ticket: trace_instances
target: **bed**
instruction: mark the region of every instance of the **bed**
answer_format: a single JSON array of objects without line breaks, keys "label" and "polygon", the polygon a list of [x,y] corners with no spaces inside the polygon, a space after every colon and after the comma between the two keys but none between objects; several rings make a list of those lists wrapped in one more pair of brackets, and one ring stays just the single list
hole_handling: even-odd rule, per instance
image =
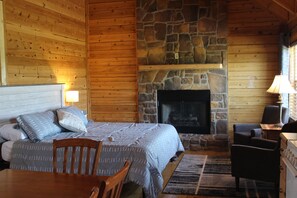
[{"label": "bed", "polygon": [[[176,155],[176,153],[184,151],[183,147],[175,128],[171,125],[154,123],[150,124],[138,123],[118,123],[96,122],[89,121],[86,125],[86,132],[82,129],[74,132],[64,131],[47,135],[41,138],[37,137],[37,141],[32,141],[30,134],[26,134],[31,138],[24,138],[14,141],[7,137],[3,138],[6,140],[2,145],[1,151],[3,160],[10,161],[10,168],[16,169],[42,171],[52,171],[52,140],[66,138],[88,138],[103,141],[103,147],[98,171],[98,175],[111,175],[121,168],[125,160],[132,160],[132,165],[126,180],[133,182],[139,185],[143,188],[146,197],[157,197],[158,193],[162,190],[163,182],[162,173],[170,159]],[[50,85],[20,86],[4,87],[0,87],[0,100],[1,104],[0,111],[0,125],[7,126],[7,123],[15,122],[15,118],[23,117],[19,115],[34,114],[47,111],[57,111],[60,116],[59,110],[64,108],[64,88],[63,84],[54,84]],[[25,124],[18,120],[20,125]]]}]

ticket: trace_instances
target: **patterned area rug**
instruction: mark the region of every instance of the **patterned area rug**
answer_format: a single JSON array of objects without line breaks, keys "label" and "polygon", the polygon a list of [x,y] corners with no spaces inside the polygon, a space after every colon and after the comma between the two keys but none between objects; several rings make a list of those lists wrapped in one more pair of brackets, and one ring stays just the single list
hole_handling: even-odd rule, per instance
[{"label": "patterned area rug", "polygon": [[163,191],[163,193],[174,194],[201,195],[206,196],[229,197],[275,197],[274,192],[274,183],[263,182],[252,180],[245,179],[241,178],[240,181],[240,190],[241,191],[237,192],[235,186],[235,179],[231,175],[231,164],[229,158],[223,157],[215,157],[203,155],[195,155],[185,154]]}]

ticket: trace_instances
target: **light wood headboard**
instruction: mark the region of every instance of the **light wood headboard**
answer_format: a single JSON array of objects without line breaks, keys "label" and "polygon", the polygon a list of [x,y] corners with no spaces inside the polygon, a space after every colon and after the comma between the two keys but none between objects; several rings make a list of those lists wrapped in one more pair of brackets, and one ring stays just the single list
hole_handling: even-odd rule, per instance
[{"label": "light wood headboard", "polygon": [[0,86],[0,126],[6,123],[13,121],[18,115],[30,113],[39,112],[59,108],[64,106],[64,84],[47,84],[45,85],[34,85],[12,86]]}]

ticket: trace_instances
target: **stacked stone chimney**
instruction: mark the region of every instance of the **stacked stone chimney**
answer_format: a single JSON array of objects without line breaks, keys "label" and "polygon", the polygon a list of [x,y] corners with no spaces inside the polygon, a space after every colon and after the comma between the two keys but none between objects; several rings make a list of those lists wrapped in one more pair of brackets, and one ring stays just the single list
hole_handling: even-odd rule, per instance
[{"label": "stacked stone chimney", "polygon": [[[228,107],[227,100],[227,39],[227,34],[226,3],[224,0],[137,0],[137,53],[139,65],[172,65],[172,70],[139,71],[139,118],[141,122],[148,122],[152,123],[157,122],[157,113],[156,98],[157,90],[189,90],[210,89],[211,93],[211,134],[227,134],[227,111]],[[205,69],[185,70],[173,69],[177,64],[206,64],[208,63],[219,63],[223,65],[223,69]]]}]

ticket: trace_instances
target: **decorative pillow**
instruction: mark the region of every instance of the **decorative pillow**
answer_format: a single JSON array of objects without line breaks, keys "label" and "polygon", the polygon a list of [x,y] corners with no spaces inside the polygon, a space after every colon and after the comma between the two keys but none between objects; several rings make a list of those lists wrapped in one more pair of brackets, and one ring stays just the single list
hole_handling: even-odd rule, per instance
[{"label": "decorative pillow", "polygon": [[26,133],[28,135],[29,139],[35,142],[42,140],[43,138],[47,136],[56,134],[62,131],[64,129],[58,124],[58,120],[56,114],[52,111],[46,111],[46,112],[21,115],[16,118],[18,123],[21,127]]},{"label": "decorative pillow", "polygon": [[19,127],[17,123],[10,123],[12,124],[7,124],[3,125],[0,129],[0,136],[5,139],[11,141],[15,141],[28,138],[24,131]]},{"label": "decorative pillow", "polygon": [[58,120],[59,118],[59,124],[66,129],[75,132],[87,132],[87,131],[86,127],[84,123],[79,117],[74,114],[70,112],[64,111],[63,109],[59,109],[58,111],[57,109]]},{"label": "decorative pillow", "polygon": [[81,119],[85,126],[88,124],[88,121],[82,110],[81,110],[74,106],[67,106],[69,107],[64,107],[57,110],[58,111],[63,111],[71,113],[75,115],[80,119]]}]

